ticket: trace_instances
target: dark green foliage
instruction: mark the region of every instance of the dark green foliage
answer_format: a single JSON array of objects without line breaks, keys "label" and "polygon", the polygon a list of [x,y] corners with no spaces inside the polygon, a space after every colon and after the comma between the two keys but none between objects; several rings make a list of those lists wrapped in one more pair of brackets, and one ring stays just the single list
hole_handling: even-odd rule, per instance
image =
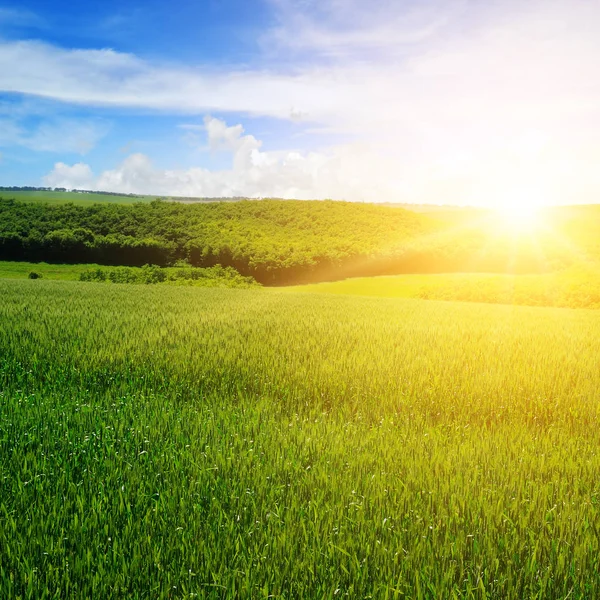
[{"label": "dark green foliage", "polygon": [[101,268],[97,268],[93,269],[88,269],[79,274],[79,281],[94,282],[102,282],[106,281],[106,270]]},{"label": "dark green foliage", "polygon": [[42,278],[42,275],[39,273],[35,271],[31,271],[28,275],[28,278],[31,279],[37,279]]},{"label": "dark green foliage", "polygon": [[169,268],[163,268],[153,265],[145,265],[141,268],[131,267],[118,267],[110,269],[97,268],[84,270],[79,277],[79,281],[96,282],[106,282],[132,284],[152,284],[165,283],[181,285],[190,285],[210,287],[230,287],[245,288],[254,287],[258,285],[252,277],[240,275],[233,267],[224,267],[217,265],[213,267],[199,268],[184,266]]},{"label": "dark green foliage", "polygon": [[429,219],[402,209],[339,202],[251,201],[186,205],[156,201],[148,204],[119,205],[97,204],[87,206],[23,203],[0,200],[0,260],[17,260],[133,266],[148,264],[167,266],[186,259],[194,267],[229,266],[264,283],[274,284],[328,277],[347,272],[350,265],[359,265],[379,254],[403,247],[407,242],[433,228]]},{"label": "dark green foliage", "polygon": [[600,226],[600,210],[596,207],[575,207],[547,212],[547,224],[533,235],[515,236],[513,231],[500,228],[493,218],[482,219],[481,212],[467,210],[451,220],[446,216],[438,220],[402,209],[377,205],[327,201],[280,201],[274,200],[186,204],[157,201],[132,204],[53,205],[0,200],[0,260],[43,261],[57,263],[92,263],[117,266],[171,266],[182,260],[196,267],[227,266],[266,285],[275,285],[339,279],[344,277],[407,273],[463,272],[545,272],[567,267],[585,256],[600,259],[600,246],[597,233]]}]

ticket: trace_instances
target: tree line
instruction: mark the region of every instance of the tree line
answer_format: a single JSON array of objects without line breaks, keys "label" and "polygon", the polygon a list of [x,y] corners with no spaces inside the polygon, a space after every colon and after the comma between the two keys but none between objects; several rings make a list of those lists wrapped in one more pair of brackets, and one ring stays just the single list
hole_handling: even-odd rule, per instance
[{"label": "tree line", "polygon": [[[489,235],[479,227],[459,228],[404,209],[367,204],[327,201],[291,201],[267,200],[230,203],[186,204],[158,201],[125,205],[96,203],[88,205],[31,203],[0,199],[0,260],[20,260],[62,263],[94,263],[114,266],[173,265],[182,260],[194,267],[222,266],[235,268],[240,274],[253,277],[262,284],[276,285],[333,279],[344,277],[416,272],[477,271],[505,271],[509,262],[512,270],[529,272],[543,270],[537,248],[521,247],[515,261],[515,251],[506,240],[496,240],[490,245]],[[553,267],[566,257],[557,254]]]},{"label": "tree line", "polygon": [[0,192],[68,192],[90,194],[94,194],[133,198],[142,198],[143,196],[138,194],[102,191],[81,189],[73,188],[75,189],[68,189],[64,187],[47,187],[25,186],[0,186]]}]

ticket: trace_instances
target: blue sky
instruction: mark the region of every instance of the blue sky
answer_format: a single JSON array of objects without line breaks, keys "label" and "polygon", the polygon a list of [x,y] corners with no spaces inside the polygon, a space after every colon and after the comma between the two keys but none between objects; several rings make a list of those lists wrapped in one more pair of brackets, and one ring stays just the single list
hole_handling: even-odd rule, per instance
[{"label": "blue sky", "polygon": [[484,3],[473,0],[379,0],[368,4],[358,0],[215,0],[171,3],[133,0],[114,2],[23,1],[3,4],[0,0],[0,185],[46,185],[168,195],[235,195],[492,205],[523,202],[564,203],[597,201],[600,191],[600,40],[600,3],[583,0],[499,0]]},{"label": "blue sky", "polygon": [[235,0],[217,0],[169,3],[157,0],[88,2],[24,0],[4,9],[18,16],[13,19],[5,19],[6,36],[14,39],[29,38],[43,39],[63,47],[92,49],[110,47],[149,58],[217,63],[253,61],[257,55],[256,38],[273,23],[273,13],[266,3]]}]

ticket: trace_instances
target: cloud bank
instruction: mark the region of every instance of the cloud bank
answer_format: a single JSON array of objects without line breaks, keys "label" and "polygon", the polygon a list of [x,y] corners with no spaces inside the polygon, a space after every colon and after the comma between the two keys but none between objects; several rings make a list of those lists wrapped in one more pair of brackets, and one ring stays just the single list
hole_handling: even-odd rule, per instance
[{"label": "cloud bank", "polygon": [[46,186],[98,190],[115,190],[128,193],[174,196],[200,196],[209,197],[232,196],[302,198],[327,197],[361,199],[363,181],[356,181],[356,165],[350,148],[344,148],[342,152],[332,153],[269,152],[261,150],[262,142],[251,135],[244,134],[242,125],[228,126],[224,120],[206,116],[203,127],[208,147],[213,151],[227,151],[231,158],[231,168],[215,171],[202,168],[193,168],[185,170],[166,170],[156,167],[146,155],[138,153],[128,156],[117,168],[105,171],[96,176],[89,165],[82,163],[68,165],[61,162],[43,179]]},{"label": "cloud bank", "polygon": [[[214,197],[237,196],[293,198],[303,199],[326,198],[379,202],[432,202],[436,203],[494,205],[502,204],[507,195],[535,202],[576,200],[587,196],[590,189],[600,190],[600,174],[594,166],[600,163],[600,151],[591,149],[583,154],[568,157],[566,153],[556,162],[554,155],[545,156],[543,151],[544,139],[523,138],[521,152],[515,154],[511,150],[486,156],[478,173],[472,173],[472,162],[482,157],[456,156],[452,159],[430,165],[402,165],[388,152],[363,142],[330,148],[327,152],[264,151],[260,140],[244,133],[242,125],[229,126],[221,119],[206,116],[203,128],[208,149],[230,153],[231,168],[214,170],[199,167],[182,170],[168,170],[157,167],[148,156],[140,153],[131,154],[116,167],[96,175],[88,164],[78,163],[71,165],[59,162],[44,179],[44,185],[50,186],[164,196]],[[529,154],[536,154],[539,168],[548,174],[541,180],[534,180],[523,159]],[[576,172],[582,168],[595,174],[595,178],[577,179]],[[510,180],[506,182],[507,164],[510,171]],[[489,181],[495,181],[497,186],[490,188]]]},{"label": "cloud bank", "polygon": [[[111,50],[69,50],[35,41],[0,42],[0,89],[73,104],[127,108],[195,115],[213,112],[303,120],[323,131],[334,131],[356,136],[357,144],[302,154],[291,152],[280,155],[262,150],[257,140],[223,124],[207,124],[227,129],[218,142],[231,150],[234,165],[230,171],[208,172],[201,168],[184,171],[161,171],[138,154],[96,179],[125,191],[154,183],[153,193],[186,191],[184,195],[220,195],[228,192],[252,195],[354,196],[376,201],[378,193],[391,193],[394,200],[471,203],[487,203],[489,198],[532,189],[554,201],[597,201],[600,194],[596,165],[600,151],[600,4],[583,0],[511,1],[485,3],[432,0],[411,4],[386,1],[368,7],[357,1],[271,0],[279,21],[262,39],[266,58],[262,69],[211,68],[151,63],[140,57]],[[278,57],[269,63],[269,50]]]}]

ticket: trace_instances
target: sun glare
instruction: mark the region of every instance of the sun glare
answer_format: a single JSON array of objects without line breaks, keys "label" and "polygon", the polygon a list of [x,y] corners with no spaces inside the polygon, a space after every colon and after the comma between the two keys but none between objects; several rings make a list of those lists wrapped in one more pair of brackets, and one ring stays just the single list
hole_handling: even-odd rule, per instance
[{"label": "sun glare", "polygon": [[527,194],[514,194],[509,198],[505,198],[494,206],[494,210],[497,216],[498,222],[505,228],[518,232],[526,232],[534,229],[539,225],[541,209],[542,205],[539,199],[535,195]]},{"label": "sun glare", "polygon": [[505,227],[519,231],[523,231],[533,229],[538,224],[539,214],[539,207],[535,205],[527,204],[522,205],[512,204],[496,208],[499,219]]}]

